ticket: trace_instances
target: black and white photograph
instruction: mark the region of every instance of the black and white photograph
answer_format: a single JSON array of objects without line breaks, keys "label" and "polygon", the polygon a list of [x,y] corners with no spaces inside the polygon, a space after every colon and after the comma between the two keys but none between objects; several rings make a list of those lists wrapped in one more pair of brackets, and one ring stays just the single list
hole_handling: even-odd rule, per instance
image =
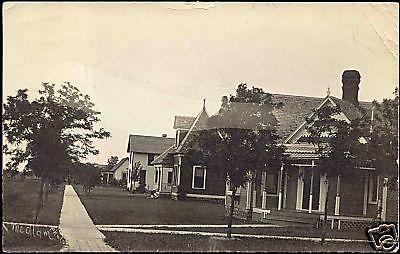
[{"label": "black and white photograph", "polygon": [[396,253],[399,249],[399,153],[398,149],[399,73],[399,6],[398,2],[328,3],[291,2],[25,2],[10,1],[2,4],[3,51],[2,78],[2,251],[7,252],[367,252]]}]

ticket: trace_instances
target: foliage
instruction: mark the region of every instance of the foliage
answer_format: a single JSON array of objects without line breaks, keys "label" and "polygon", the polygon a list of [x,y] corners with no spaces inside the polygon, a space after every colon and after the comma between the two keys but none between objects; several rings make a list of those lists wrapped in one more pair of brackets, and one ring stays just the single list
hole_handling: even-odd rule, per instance
[{"label": "foliage", "polygon": [[55,84],[43,83],[43,88],[39,92],[39,98],[29,100],[27,89],[18,90],[16,96],[8,96],[4,105],[3,122],[3,128],[7,143],[4,147],[4,152],[11,156],[6,165],[8,169],[15,168],[26,161],[26,170],[32,170],[35,175],[44,179],[55,178],[62,178],[66,176],[66,169],[91,154],[96,155],[98,151],[93,144],[93,139],[110,137],[110,133],[101,128],[95,129],[94,124],[100,121],[98,115],[101,113],[93,109],[94,105],[88,95],[84,95],[75,87],[66,81],[59,90],[55,91]]},{"label": "foliage", "polygon": [[365,138],[368,134],[362,120],[358,119],[348,122],[338,117],[341,112],[340,107],[326,106],[315,110],[313,115],[306,119],[307,123],[306,129],[309,135],[308,137],[308,141],[315,145],[317,154],[319,155],[319,160],[317,166],[318,170],[323,173],[326,173],[328,177],[334,177],[338,175],[348,175],[353,173],[355,167],[360,166],[366,159],[365,155],[366,143]]},{"label": "foliage", "polygon": [[118,156],[111,156],[107,161],[107,167],[110,171],[118,162]]},{"label": "foliage", "polygon": [[[282,106],[273,103],[271,94],[266,93],[260,88],[255,88],[249,89],[246,84],[240,84],[237,89],[235,95],[230,95],[230,98],[222,97],[222,105],[218,114],[212,116],[207,120],[207,129],[197,131],[190,146],[191,148],[188,152],[188,157],[201,162],[202,164],[215,171],[221,176],[226,176],[229,182],[233,198],[238,187],[244,186],[249,180],[253,181],[255,176],[258,172],[270,170],[275,172],[285,160],[283,147],[277,145],[278,136],[276,131],[277,121],[271,111],[276,107]],[[233,206],[235,204],[231,201],[230,222],[228,225],[229,230],[232,218]],[[228,229],[228,237],[230,237],[230,232]]]},{"label": "foliage", "polygon": [[384,99],[381,104],[376,101],[373,102],[374,112],[374,118],[371,122],[371,132],[369,138],[368,151],[367,153],[369,158],[372,158],[373,164],[379,175],[388,176],[397,181],[398,171],[398,108],[399,106],[398,89],[397,87],[394,92],[395,96],[393,99]]},{"label": "foliage", "polygon": [[92,188],[100,184],[100,178],[101,174],[100,172],[100,168],[95,165],[96,164],[88,163],[76,163],[72,169],[71,171],[71,175],[76,183],[82,184],[84,188],[85,191],[90,192]]}]

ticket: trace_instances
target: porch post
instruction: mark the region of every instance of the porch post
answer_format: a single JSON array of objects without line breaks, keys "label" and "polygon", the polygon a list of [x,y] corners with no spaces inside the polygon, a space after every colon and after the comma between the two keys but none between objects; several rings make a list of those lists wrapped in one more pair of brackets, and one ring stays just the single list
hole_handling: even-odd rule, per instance
[{"label": "porch post", "polygon": [[367,214],[367,204],[368,198],[367,200],[368,196],[367,196],[368,194],[368,174],[364,176],[364,192],[363,209],[363,216],[366,216]]},{"label": "porch post", "polygon": [[285,172],[284,183],[284,189],[283,194],[284,192],[283,196],[284,194],[283,199],[283,206],[284,210],[286,207],[287,191],[287,186],[288,176],[287,172]]},{"label": "porch post", "polygon": [[282,164],[279,172],[278,187],[278,210],[281,210],[282,204],[282,182],[283,170],[283,166]]},{"label": "porch post", "polygon": [[309,203],[309,207],[308,212],[311,213],[312,211],[313,194],[313,188],[314,172],[314,160],[312,160],[311,171],[311,177],[310,186]]},{"label": "porch post", "polygon": [[264,170],[262,173],[262,209],[266,209],[266,192],[265,188],[266,178],[266,173]]},{"label": "porch post", "polygon": [[159,180],[159,192],[163,191],[162,190],[162,186],[163,172],[163,166],[160,167]]},{"label": "porch post", "polygon": [[387,199],[387,188],[388,178],[385,177],[383,180],[383,184],[382,197],[382,208],[381,219],[383,222],[386,221],[386,215]]},{"label": "porch post", "polygon": [[109,183],[109,176],[110,176],[107,172],[107,186]]},{"label": "porch post", "polygon": [[339,215],[340,211],[340,174],[338,174],[337,179],[336,193],[335,204],[335,215]]},{"label": "porch post", "polygon": [[297,210],[303,209],[302,208],[303,191],[304,185],[304,180],[301,175],[302,174],[304,174],[304,169],[300,168],[299,167],[299,171],[297,187],[296,205],[296,207]]},{"label": "porch post", "polygon": [[251,185],[251,181],[248,181],[247,184],[246,202],[246,210],[248,210],[252,207],[250,205],[251,199],[251,190],[252,192]]}]

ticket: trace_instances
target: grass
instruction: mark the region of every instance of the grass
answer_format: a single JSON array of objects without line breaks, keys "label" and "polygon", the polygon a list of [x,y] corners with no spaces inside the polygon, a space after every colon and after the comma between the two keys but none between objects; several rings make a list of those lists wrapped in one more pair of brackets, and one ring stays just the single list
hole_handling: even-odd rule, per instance
[{"label": "grass", "polygon": [[125,233],[121,232],[102,232],[106,237],[106,242],[115,248],[120,251],[139,251],[152,252],[159,251],[163,252],[170,251],[188,252],[213,251],[236,251],[265,252],[300,252],[304,251],[323,252],[370,252],[374,251],[369,243],[328,243],[322,244],[318,242],[286,240],[258,239],[253,239],[243,238],[227,240],[226,238],[222,238],[203,236],[177,235],[159,234]]},{"label": "grass", "polygon": [[[174,225],[195,224],[225,224],[224,205],[210,202],[198,201],[175,201],[163,198],[155,199],[149,199],[142,195],[134,195],[122,189],[110,187],[96,187],[90,196],[83,193],[82,186],[74,186],[94,223],[98,225],[157,224],[170,224]],[[369,243],[334,243],[330,242],[322,245],[322,243],[307,241],[260,239],[244,239],[228,240],[214,237],[185,235],[114,232],[104,232],[108,244],[121,251],[184,251],[272,251],[276,252],[301,251],[373,251]],[[321,231],[313,228],[275,227],[273,228],[233,228],[233,233],[264,234],[271,235],[321,237]],[[327,238],[342,238],[367,239],[365,232],[348,232],[328,231]],[[226,228],[175,228],[170,230],[221,232],[225,233]],[[235,221],[234,224],[247,223],[240,221]]]},{"label": "grass", "polygon": [[89,195],[84,194],[82,186],[74,186],[74,187],[81,199],[90,216],[95,224],[100,225],[106,224],[110,225],[117,224],[226,224],[224,205],[213,202],[199,201],[176,201],[166,198],[150,199],[143,195],[134,195],[122,189],[110,187],[96,187],[93,192]]},{"label": "grass", "polygon": [[[38,191],[40,184],[39,180],[26,178],[27,179],[13,179],[3,178],[3,221],[26,223],[33,223],[34,219],[34,212],[36,205]],[[9,231],[7,234],[3,229],[3,250],[11,252],[32,251],[38,251],[42,252],[49,251],[58,251],[62,246],[58,243],[53,241],[31,237],[23,234],[19,234]],[[53,193],[49,193],[48,198],[39,214],[37,224],[58,225],[63,201],[64,186],[62,185],[59,190]]]}]

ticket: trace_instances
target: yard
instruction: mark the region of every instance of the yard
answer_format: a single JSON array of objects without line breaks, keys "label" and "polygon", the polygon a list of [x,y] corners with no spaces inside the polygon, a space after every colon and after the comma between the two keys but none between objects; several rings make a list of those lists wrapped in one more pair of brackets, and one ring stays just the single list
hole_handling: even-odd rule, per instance
[{"label": "yard", "polygon": [[212,202],[198,201],[174,201],[166,198],[152,199],[147,198],[144,194],[131,194],[125,190],[113,187],[96,187],[89,196],[83,192],[83,187],[75,184],[74,188],[80,197],[95,225],[132,224],[226,224],[224,213],[224,205]]},{"label": "yard", "polygon": [[[207,225],[226,225],[224,214],[224,205],[211,202],[197,201],[174,201],[166,198],[150,199],[141,194],[131,194],[125,190],[111,187],[97,187],[88,195],[83,193],[82,186],[74,186],[89,214],[96,225],[127,225],[132,224],[147,225],[151,224],[160,225],[190,225],[194,224]],[[214,250],[218,251],[305,251],[309,250],[318,251],[373,251],[369,243],[335,243],[331,242],[323,245],[319,243],[310,241],[281,240],[245,238],[230,241],[208,236],[203,236],[143,233],[101,231],[107,237],[106,241],[115,248],[121,251],[206,251]],[[232,233],[289,236],[320,237],[322,232],[316,229],[289,227],[245,228],[235,228]],[[204,228],[191,227],[187,228],[182,227],[172,228],[162,227],[156,229],[163,230],[225,233],[227,229],[222,227]],[[347,238],[367,240],[366,232],[348,232],[328,231],[327,238]],[[235,221],[234,224],[249,224],[242,221]]]},{"label": "yard", "polygon": [[369,243],[328,243],[322,244],[318,242],[305,241],[285,240],[259,239],[239,239],[229,240],[222,238],[203,236],[175,235],[163,234],[123,233],[119,232],[103,232],[107,238],[106,241],[115,248],[120,251],[142,251],[146,252],[167,251],[178,251],[183,252],[196,251],[233,251],[268,252],[300,252],[304,251],[323,252],[370,252],[374,251]]},{"label": "yard", "polygon": [[[39,187],[39,180],[27,178],[23,180],[18,178],[14,179],[3,178],[3,221],[23,223],[33,223],[35,206],[36,208],[37,195]],[[59,243],[48,240],[27,236],[26,234],[20,234],[13,232],[10,230],[6,234],[3,225],[3,249],[7,251],[57,251],[62,247]],[[39,214],[37,224],[58,225],[63,200],[64,186],[62,185],[57,192],[48,194],[48,199],[43,208]]]}]

